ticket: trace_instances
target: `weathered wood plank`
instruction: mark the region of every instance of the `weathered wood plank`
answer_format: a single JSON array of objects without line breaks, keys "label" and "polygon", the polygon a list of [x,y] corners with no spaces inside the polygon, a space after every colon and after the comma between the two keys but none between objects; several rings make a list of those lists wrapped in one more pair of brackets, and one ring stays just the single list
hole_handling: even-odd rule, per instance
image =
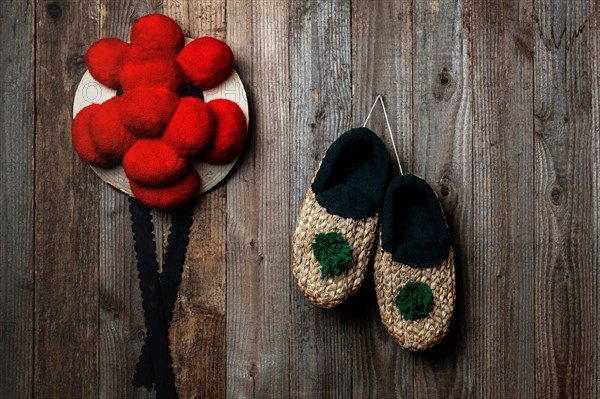
[{"label": "weathered wood plank", "polygon": [[100,255],[99,278],[100,311],[99,340],[99,398],[119,397],[140,398],[149,396],[145,389],[132,387],[131,382],[144,338],[144,323],[131,228],[131,223],[127,203],[127,196],[109,187],[100,186]]},{"label": "weathered wood plank", "polygon": [[[292,101],[290,127],[292,133],[291,146],[291,207],[287,216],[293,229],[300,204],[304,197],[314,171],[328,147],[338,136],[352,126],[351,113],[352,98],[351,57],[351,5],[347,0],[325,1],[306,0],[291,3],[290,14],[290,51],[291,97]],[[351,310],[347,305],[328,310],[323,310],[312,305],[302,294],[293,279],[290,292],[292,311],[290,342],[290,396],[301,398],[347,398],[352,396],[352,374],[349,367],[352,362],[352,352],[346,349],[354,346],[353,339],[361,323],[361,319],[348,317]],[[281,265],[291,270],[291,264]]]},{"label": "weathered wood plank", "polygon": [[535,285],[535,347],[536,369],[535,377],[536,397],[593,397],[592,392],[598,381],[592,371],[594,366],[592,355],[597,348],[598,307],[593,299],[598,262],[594,261],[593,194],[592,188],[599,183],[592,180],[592,79],[599,71],[591,68],[592,46],[588,24],[591,18],[589,2],[583,1],[549,3],[537,0],[534,7],[537,30],[535,42],[535,90],[534,94],[535,128],[535,221],[535,266],[532,273]]},{"label": "weathered wood plank", "polygon": [[[180,290],[174,313],[170,334],[170,343],[178,393],[180,397],[225,398],[225,317],[226,295],[226,181],[217,188],[199,198],[194,214],[194,222],[191,230]],[[225,0],[199,1],[190,0],[186,2],[168,1],[164,4],[164,12],[177,20],[187,36],[193,38],[208,35],[225,40]]]},{"label": "weathered wood plank", "polygon": [[225,0],[189,0],[189,23],[190,37],[198,37],[208,35],[223,40],[227,41],[226,30],[226,4]]},{"label": "weathered wood plank", "polygon": [[[190,9],[194,10],[198,5],[192,0],[187,0],[183,1],[179,0],[162,0],[163,13],[176,21],[182,29],[185,37],[192,37],[189,30],[190,24]],[[193,1],[194,5],[192,7],[191,4]]]},{"label": "weathered wood plank", "polygon": [[[134,388],[131,383],[144,338],[144,322],[131,226],[131,220],[127,196],[98,179],[99,189],[100,225],[99,238],[100,252],[99,275],[100,314],[99,337],[99,398],[124,397],[144,398],[149,395],[144,388]],[[132,24],[139,17],[153,11],[146,4],[133,1],[124,1],[100,0],[99,38],[115,37],[128,41]]]},{"label": "weathered wood plank", "polygon": [[[369,2],[354,0],[352,6],[352,38],[353,120],[355,125],[362,125],[377,94],[383,96],[403,168],[411,171],[413,163],[413,97],[412,86],[413,64],[413,2],[405,1],[397,2],[383,1]],[[352,356],[353,398],[407,398],[413,396],[413,356],[399,347],[387,332],[381,321],[374,290],[371,272],[356,300],[361,302],[358,334],[354,337],[356,343]],[[389,133],[386,126],[381,106],[377,104],[368,126],[383,139],[389,150],[394,175],[399,173]]]},{"label": "weathered wood plank", "polygon": [[9,1],[3,5],[3,10],[0,16],[0,35],[3,39],[0,45],[0,133],[0,212],[0,259],[2,263],[0,270],[0,347],[0,392],[7,397],[28,397],[32,395],[33,344],[33,233],[34,229],[33,196],[34,91],[34,5],[24,1]]},{"label": "weathered wood plank", "polygon": [[[144,328],[125,196],[104,184],[73,153],[69,138],[71,99],[84,68],[81,56],[99,33],[126,38],[132,23],[140,15],[161,10],[179,20],[188,36],[211,34],[231,43],[253,104],[253,128],[248,150],[227,183],[199,200],[171,337],[180,396],[281,398],[290,397],[599,397],[600,339],[596,331],[600,285],[600,198],[599,7],[594,0],[563,1],[477,2],[470,0],[378,2],[333,2],[154,0],[132,3],[97,0],[85,2],[51,1],[29,6],[5,5],[0,28],[6,39],[1,52],[2,94],[0,154],[2,197],[0,307],[3,319],[0,325],[0,388],[9,397],[146,397],[145,391],[129,387]],[[340,307],[326,312],[311,307],[298,292],[290,274],[289,241],[300,201],[316,164],[331,141],[347,128],[360,123],[377,93],[385,97],[405,170],[424,176],[440,194],[458,255],[458,305],[450,336],[429,353],[409,354],[397,347],[381,326],[369,275],[361,292]],[[33,155],[31,81],[34,7],[37,27],[37,124]],[[168,232],[170,214],[155,212],[160,252]],[[371,126],[389,142],[380,110],[376,109]]]},{"label": "weathered wood plank", "polygon": [[77,83],[84,70],[83,55],[88,45],[98,35],[98,3],[94,1],[84,2],[58,1],[36,1],[36,120],[35,161],[35,276],[34,397],[88,398],[98,396],[98,294],[99,234],[98,181],[93,171],[78,159],[71,146],[70,133],[72,102]]},{"label": "weathered wood plank", "polygon": [[227,37],[237,58],[237,67],[248,89],[252,116],[250,138],[243,161],[228,182],[227,267],[227,396],[234,398],[281,398],[289,396],[290,382],[289,378],[290,268],[289,163],[290,151],[289,107],[288,24],[288,1],[266,1],[248,2],[239,0],[227,2]]},{"label": "weathered wood plank", "polygon": [[516,3],[500,2],[486,3],[474,2],[471,16],[473,79],[473,222],[474,267],[472,285],[467,293],[472,299],[474,346],[473,350],[475,397],[532,397],[534,385],[533,326],[533,273],[534,262],[533,233],[535,216],[532,187],[534,174],[532,154],[533,150],[532,134],[533,130],[532,110],[533,94],[532,86],[533,72],[532,44],[534,33],[532,23],[532,2],[526,0]]},{"label": "weathered wood plank", "polygon": [[[596,73],[591,75],[592,110],[591,115],[592,153],[591,157],[592,167],[592,222],[593,230],[592,235],[593,241],[592,276],[592,300],[594,304],[600,303],[600,74]],[[588,22],[590,41],[590,71],[600,71],[600,4],[594,0],[590,0],[590,18]],[[592,355],[592,388],[590,392],[590,397],[600,397],[600,334],[596,334],[590,351]],[[600,308],[596,306],[594,317],[596,325],[600,317]]]},{"label": "weathered wood plank", "polygon": [[473,233],[472,194],[472,112],[473,102],[470,69],[469,36],[468,25],[469,17],[465,2],[460,0],[444,0],[440,1],[414,2],[414,35],[413,90],[414,112],[414,168],[409,171],[421,176],[431,184],[440,199],[452,235],[456,264],[457,301],[450,332],[440,344],[429,352],[416,354],[414,358],[414,387],[415,397],[465,398],[473,395],[473,365],[471,352],[474,338],[471,334],[473,303],[471,299],[473,264],[471,238]]},{"label": "weathered wood plank", "polygon": [[180,397],[200,397],[220,398],[225,396],[225,260],[226,190],[222,187],[200,197],[194,213],[194,218],[179,295],[177,300],[170,332],[170,343],[177,388]]}]

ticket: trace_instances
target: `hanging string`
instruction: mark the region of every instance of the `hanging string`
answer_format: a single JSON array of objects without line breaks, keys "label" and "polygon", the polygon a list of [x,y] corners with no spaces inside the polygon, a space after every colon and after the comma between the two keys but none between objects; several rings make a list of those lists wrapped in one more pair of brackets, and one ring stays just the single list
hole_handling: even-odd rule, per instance
[{"label": "hanging string", "polygon": [[373,104],[371,108],[363,125],[364,128],[367,124],[376,105],[379,100],[381,103],[387,127],[392,144],[399,168],[400,175],[403,175],[403,171],[400,160],[399,156],[390,124],[386,109],[382,96],[378,95]]}]

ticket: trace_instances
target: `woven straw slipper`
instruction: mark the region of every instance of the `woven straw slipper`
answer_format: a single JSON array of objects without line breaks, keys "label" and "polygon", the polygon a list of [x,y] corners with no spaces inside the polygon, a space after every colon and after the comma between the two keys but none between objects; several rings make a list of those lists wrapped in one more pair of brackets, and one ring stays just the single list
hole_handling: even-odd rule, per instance
[{"label": "woven straw slipper", "polygon": [[391,335],[406,349],[413,351],[428,349],[438,343],[448,331],[455,303],[455,274],[453,252],[445,219],[441,207],[433,189],[422,179],[410,174],[395,178],[390,184],[385,195],[382,215],[381,238],[374,263],[376,292],[382,321]]},{"label": "woven straw slipper", "polygon": [[341,135],[329,148],[308,189],[299,213],[292,241],[293,272],[302,293],[316,305],[327,308],[337,305],[358,290],[364,278],[366,269],[372,255],[382,202],[389,174],[389,156],[381,139],[367,128],[355,128]]}]

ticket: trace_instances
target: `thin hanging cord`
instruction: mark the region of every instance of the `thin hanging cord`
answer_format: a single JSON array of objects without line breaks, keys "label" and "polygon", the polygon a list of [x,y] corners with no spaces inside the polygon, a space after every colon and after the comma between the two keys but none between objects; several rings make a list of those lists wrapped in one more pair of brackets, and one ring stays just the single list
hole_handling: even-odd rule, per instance
[{"label": "thin hanging cord", "polygon": [[371,108],[363,125],[363,127],[365,127],[369,120],[374,109],[376,105],[378,100],[379,100],[381,96],[379,95],[375,100]]},{"label": "thin hanging cord", "polygon": [[395,143],[394,136],[393,136],[391,128],[386,109],[384,102],[381,96],[379,96],[380,101],[383,109],[384,115],[388,129],[388,130],[393,147],[396,158],[398,163],[400,176],[404,174],[403,171],[400,160],[399,156]]},{"label": "thin hanging cord", "polygon": [[385,105],[382,96],[378,95],[373,104],[371,108],[363,125],[364,128],[368,122],[375,107],[378,101],[380,101],[382,106],[383,111],[387,126],[389,134],[392,144],[397,161],[399,168],[400,175],[403,175],[403,171],[400,160],[398,152],[396,147],[394,138],[390,124]]}]

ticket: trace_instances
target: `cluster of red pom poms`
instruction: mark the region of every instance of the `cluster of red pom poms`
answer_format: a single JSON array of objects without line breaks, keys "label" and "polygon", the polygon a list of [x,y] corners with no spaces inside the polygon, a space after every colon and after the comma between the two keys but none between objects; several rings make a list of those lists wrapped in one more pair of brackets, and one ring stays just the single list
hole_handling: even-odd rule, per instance
[{"label": "cluster of red pom poms", "polygon": [[198,38],[184,47],[184,36],[182,30],[174,20],[163,15],[155,14],[142,17],[134,25],[131,32],[131,44],[115,38],[108,38],[97,41],[88,50],[85,57],[87,68],[97,81],[113,89],[122,89],[123,94],[100,104],[89,105],[78,113],[72,123],[72,139],[75,150],[86,163],[99,168],[109,168],[122,163],[134,196],[147,205],[160,208],[171,208],[185,203],[199,190],[201,179],[195,169],[190,166],[191,158],[214,164],[231,162],[239,153],[245,143],[247,129],[245,115],[236,103],[225,99],[216,99],[207,103],[195,97],[179,97],[186,83],[200,90],[210,90],[228,78],[232,72],[234,59],[230,48],[222,41],[209,37]]}]

